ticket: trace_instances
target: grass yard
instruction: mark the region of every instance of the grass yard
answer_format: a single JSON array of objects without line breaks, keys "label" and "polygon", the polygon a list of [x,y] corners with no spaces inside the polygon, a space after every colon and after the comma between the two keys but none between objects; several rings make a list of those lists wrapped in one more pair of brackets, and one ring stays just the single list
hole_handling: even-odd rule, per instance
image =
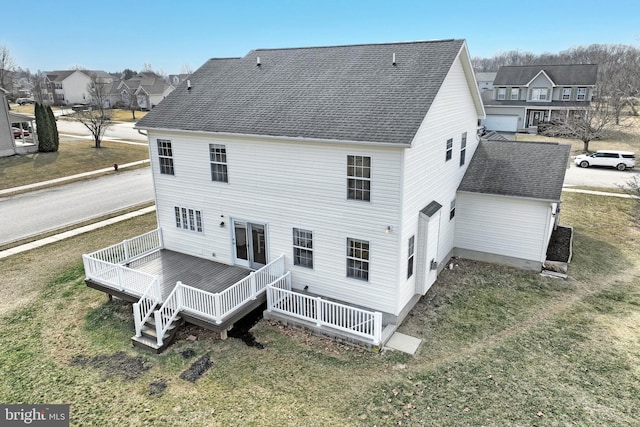
[{"label": "grass yard", "polygon": [[[136,122],[144,117],[148,112],[144,111],[135,111],[135,120],[133,120],[131,110],[114,109],[111,110],[112,114],[112,120],[118,122]],[[32,104],[26,104],[21,106],[17,104],[10,104],[11,112],[29,115],[34,116],[35,112],[35,106]],[[63,107],[55,107],[55,106],[51,108],[55,111],[60,109]],[[71,118],[74,117],[74,114],[71,114],[65,117]]]},{"label": "grass yard", "polygon": [[5,189],[90,171],[109,167],[116,163],[121,164],[148,159],[148,147],[140,145],[132,145],[113,142],[103,142],[101,149],[95,149],[93,141],[83,140],[62,139],[60,142],[59,151],[54,153],[37,153],[21,156],[13,156],[0,159],[0,189]]},{"label": "grass yard", "polygon": [[[3,260],[0,305],[0,401],[7,403],[71,403],[71,425],[184,426],[198,425],[339,426],[424,426],[639,425],[640,361],[640,231],[629,216],[634,202],[567,192],[563,200],[562,223],[575,226],[574,254],[568,281],[540,277],[534,273],[458,259],[454,270],[444,271],[426,297],[422,299],[399,330],[424,340],[415,357],[387,350],[377,355],[319,338],[262,319],[251,331],[264,348],[249,347],[234,337],[223,342],[201,328],[189,327],[181,330],[175,343],[160,356],[133,349],[128,340],[134,332],[131,305],[107,300],[104,294],[84,286],[80,255],[155,228],[155,216],[148,215]],[[180,378],[181,374],[205,355],[213,364],[195,383]]]}]

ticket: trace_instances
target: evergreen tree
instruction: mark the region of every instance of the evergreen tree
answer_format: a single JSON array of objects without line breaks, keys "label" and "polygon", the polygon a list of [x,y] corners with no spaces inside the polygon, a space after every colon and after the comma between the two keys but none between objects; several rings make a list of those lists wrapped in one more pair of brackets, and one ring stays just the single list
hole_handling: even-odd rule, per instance
[{"label": "evergreen tree", "polygon": [[56,120],[51,107],[47,104],[46,109],[48,120],[49,132],[50,132],[52,139],[51,138],[52,144],[52,151],[58,151],[59,145],[59,135]]},{"label": "evergreen tree", "polygon": [[35,111],[38,140],[38,150],[41,152],[53,152],[57,151],[56,137],[57,131],[55,128],[55,119],[52,123],[51,118],[53,115],[49,115],[47,108],[51,109],[39,103],[36,103]]}]

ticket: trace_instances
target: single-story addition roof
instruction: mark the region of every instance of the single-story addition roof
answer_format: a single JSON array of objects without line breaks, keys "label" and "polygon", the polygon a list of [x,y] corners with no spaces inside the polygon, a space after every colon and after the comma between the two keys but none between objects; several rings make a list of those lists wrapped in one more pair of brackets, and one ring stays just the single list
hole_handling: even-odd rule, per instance
[{"label": "single-story addition roof", "polygon": [[528,84],[542,71],[550,78],[555,85],[577,86],[581,85],[588,86],[592,86],[596,85],[597,73],[598,68],[597,64],[569,64],[565,65],[542,65],[520,66],[502,66],[498,71],[494,81],[494,86],[524,86]]},{"label": "single-story addition roof", "polygon": [[571,146],[566,144],[531,142],[497,141],[482,141],[478,146],[460,185],[457,191],[490,194],[554,201],[559,201],[570,154]]},{"label": "single-story addition roof", "polygon": [[[438,41],[303,48],[253,50],[242,58],[210,59],[137,124],[138,129],[165,129],[312,139],[410,144],[458,54],[467,55],[465,40],[444,40]],[[477,96],[476,107],[483,115],[481,101]],[[473,87],[472,72],[469,68],[470,83]]]}]

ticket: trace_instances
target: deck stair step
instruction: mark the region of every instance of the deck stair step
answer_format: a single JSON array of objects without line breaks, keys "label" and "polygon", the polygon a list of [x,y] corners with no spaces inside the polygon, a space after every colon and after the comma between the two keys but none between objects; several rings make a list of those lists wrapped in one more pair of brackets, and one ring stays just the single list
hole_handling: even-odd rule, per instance
[{"label": "deck stair step", "polygon": [[163,343],[160,347],[157,343],[157,336],[155,324],[155,320],[152,315],[145,323],[142,328],[140,337],[133,336],[131,339],[133,346],[143,349],[152,351],[158,354],[165,350],[172,342],[178,329],[185,321],[179,316],[174,320],[165,333],[162,339]]}]

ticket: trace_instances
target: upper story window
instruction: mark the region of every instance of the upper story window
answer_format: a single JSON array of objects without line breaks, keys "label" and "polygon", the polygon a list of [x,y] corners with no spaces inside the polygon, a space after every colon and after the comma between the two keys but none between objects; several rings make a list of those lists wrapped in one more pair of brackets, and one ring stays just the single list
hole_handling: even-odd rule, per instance
[{"label": "upper story window", "polygon": [[505,100],[506,98],[506,88],[498,88],[498,92],[497,99],[500,100]]},{"label": "upper story window", "polygon": [[313,236],[312,231],[295,228],[293,228],[293,239],[294,261],[294,265],[297,265],[309,268],[313,268]]},{"label": "upper story window", "polygon": [[411,236],[409,239],[408,244],[408,253],[407,274],[407,279],[411,277],[413,275],[414,269],[414,246],[415,236]]},{"label": "upper story window", "polygon": [[578,88],[577,91],[576,96],[576,100],[581,101],[587,100],[586,99],[586,88]]},{"label": "upper story window", "polygon": [[460,166],[463,166],[465,163],[466,153],[467,133],[468,132],[464,132],[462,135],[461,141],[460,162]]},{"label": "upper story window", "polygon": [[512,100],[519,100],[519,88],[513,88],[511,89],[510,98]]},{"label": "upper story window", "polygon": [[369,242],[366,241],[348,238],[347,241],[347,277],[353,278],[365,281],[368,281],[369,273]]},{"label": "upper story window", "polygon": [[201,211],[192,209],[190,208],[175,206],[174,209],[176,223],[176,227],[187,230],[194,231],[202,233],[203,232]]},{"label": "upper story window", "polygon": [[211,173],[212,181],[224,182],[228,182],[227,158],[225,145],[213,144],[209,144],[210,151]]},{"label": "upper story window", "polygon": [[349,155],[347,161],[347,177],[348,188],[347,197],[348,199],[357,200],[370,201],[371,191],[371,157]]},{"label": "upper story window", "polygon": [[565,101],[569,101],[571,98],[571,88],[563,88],[562,91],[562,100]]},{"label": "upper story window", "polygon": [[546,88],[533,88],[532,91],[531,100],[534,101],[546,101],[548,98],[548,89]]},{"label": "upper story window", "polygon": [[445,161],[447,161],[451,160],[452,156],[453,146],[453,139],[451,138],[452,139],[448,139],[446,143],[446,154]]},{"label": "upper story window", "polygon": [[455,216],[456,201],[457,200],[453,199],[450,204],[450,220],[452,220]]},{"label": "upper story window", "polygon": [[160,173],[165,174],[174,175],[174,167],[172,153],[172,145],[170,140],[161,139],[157,139],[157,143],[159,159]]}]

